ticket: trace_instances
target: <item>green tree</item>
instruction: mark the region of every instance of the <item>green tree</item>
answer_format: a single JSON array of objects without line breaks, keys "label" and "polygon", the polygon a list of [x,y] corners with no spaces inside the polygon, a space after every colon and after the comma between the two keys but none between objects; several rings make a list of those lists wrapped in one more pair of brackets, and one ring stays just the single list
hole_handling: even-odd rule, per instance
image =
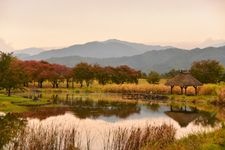
[{"label": "green tree", "polygon": [[198,61],[193,63],[190,70],[192,75],[197,78],[197,79],[203,83],[216,83],[220,81],[223,75],[224,68],[218,61],[214,60],[201,60],[203,61]]},{"label": "green tree", "polygon": [[148,74],[147,78],[147,82],[153,84],[155,84],[159,82],[160,81],[160,77],[159,73],[155,72],[156,71],[152,71]]},{"label": "green tree", "polygon": [[162,74],[162,77],[167,78],[172,78],[177,75],[182,71],[180,70],[171,69],[169,72]]},{"label": "green tree", "polygon": [[98,82],[99,84],[103,85],[107,84],[110,80],[110,73],[107,67],[101,67],[100,65],[96,64],[93,66],[93,70],[95,78]]},{"label": "green tree", "polygon": [[10,96],[11,94],[11,90],[14,89],[22,88],[26,80],[25,78],[25,74],[22,68],[22,62],[18,60],[12,56],[12,53],[6,53],[0,52],[0,87],[6,90],[7,91],[7,95]]},{"label": "green tree", "polygon": [[115,68],[112,68],[111,66],[111,80],[112,82],[117,84],[130,83],[136,83],[136,84],[138,83],[138,79],[141,75],[141,72],[129,67],[126,65],[122,65],[120,66],[119,66]]},{"label": "green tree", "polygon": [[91,84],[94,79],[94,74],[92,66],[86,63],[80,63],[76,65],[73,69],[73,76],[76,82],[80,83],[80,87],[84,86],[83,85],[83,83],[85,80],[87,87]]}]

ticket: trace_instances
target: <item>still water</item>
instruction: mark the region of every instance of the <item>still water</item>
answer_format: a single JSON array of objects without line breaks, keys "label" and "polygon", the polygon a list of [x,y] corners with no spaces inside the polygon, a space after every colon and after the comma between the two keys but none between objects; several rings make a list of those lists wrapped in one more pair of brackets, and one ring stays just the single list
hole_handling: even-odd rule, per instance
[{"label": "still water", "polygon": [[[141,103],[134,101],[128,102],[130,101],[121,102],[121,101],[93,100],[91,98],[83,97],[77,97],[72,100],[68,99],[64,100],[53,94],[53,103],[61,106],[54,107],[40,107],[32,108],[27,112],[17,114],[17,121],[25,120],[24,128],[29,128],[32,133],[41,128],[44,132],[50,132],[53,128],[60,131],[65,134],[72,128],[74,128],[78,131],[81,138],[81,144],[83,149],[87,149],[86,143],[89,142],[91,149],[103,149],[104,136],[106,137],[110,130],[119,128],[143,127],[147,124],[153,126],[159,126],[163,124],[172,125],[176,130],[175,137],[178,139],[185,136],[202,132],[209,132],[221,127],[220,121],[216,117],[216,113],[203,111],[199,110],[195,107],[181,106],[174,106],[167,104],[151,104]],[[1,126],[0,130],[6,128],[12,121],[11,117],[8,124],[6,120],[2,119],[8,115],[0,111],[1,121],[5,121]],[[18,128],[21,124],[17,123],[12,125],[10,131],[17,132],[12,127]],[[8,141],[6,140],[2,144],[9,142],[13,138],[8,137]],[[2,136],[11,136],[2,131]]]}]

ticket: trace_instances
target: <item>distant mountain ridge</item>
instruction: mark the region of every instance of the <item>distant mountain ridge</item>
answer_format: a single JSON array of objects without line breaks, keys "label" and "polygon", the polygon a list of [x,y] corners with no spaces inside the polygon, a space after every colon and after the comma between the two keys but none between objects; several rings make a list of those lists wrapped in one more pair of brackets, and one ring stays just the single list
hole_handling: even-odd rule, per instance
[{"label": "distant mountain ridge", "polygon": [[102,58],[104,59],[85,57],[75,56],[71,56],[58,58],[54,58],[46,59],[48,61],[52,63],[57,63],[66,65],[71,67],[81,62],[87,62],[93,64],[97,63],[104,66],[111,65],[111,66],[126,65],[130,66],[145,72],[149,72],[150,70],[154,70],[159,72],[162,73],[166,72],[174,68],[175,69],[188,69],[194,61],[197,61],[207,59],[214,59],[220,61],[224,66],[225,64],[225,46],[221,47],[210,47],[202,49],[197,48],[192,50],[186,50],[174,48],[172,48],[164,50],[156,51],[158,50],[149,51],[142,54],[132,56],[128,56],[116,58]]},{"label": "distant mountain ridge", "polygon": [[39,48],[31,47],[33,48],[28,48],[20,50],[14,51],[13,50],[13,55],[21,59],[25,59],[32,56],[32,55],[36,55],[46,50],[43,50],[45,49]]},{"label": "distant mountain ridge", "polygon": [[166,49],[172,47],[166,46],[152,45],[148,45],[123,41],[113,39],[101,42],[96,41],[83,44],[75,45],[73,45],[69,47],[58,49],[51,50],[42,52],[36,55],[30,56],[22,59],[32,59],[37,60],[48,59],[54,57],[78,56],[84,57],[103,58],[119,57],[126,56],[131,56],[141,54],[148,51],[155,50],[161,50]]},{"label": "distant mountain ridge", "polygon": [[20,50],[14,51],[15,54],[23,54],[32,55],[36,55],[44,51],[46,51],[42,48],[30,47],[32,48],[28,48]]}]

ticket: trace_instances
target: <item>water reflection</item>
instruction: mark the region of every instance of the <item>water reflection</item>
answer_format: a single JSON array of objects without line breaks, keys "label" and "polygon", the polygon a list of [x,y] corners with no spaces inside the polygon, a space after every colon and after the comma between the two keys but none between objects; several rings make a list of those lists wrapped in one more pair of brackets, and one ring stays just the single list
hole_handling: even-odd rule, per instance
[{"label": "water reflection", "polygon": [[209,126],[214,127],[219,121],[216,117],[216,113],[214,112],[199,111],[196,107],[188,107],[184,105],[185,106],[173,106],[171,105],[170,107],[170,111],[166,111],[165,114],[166,114],[171,118],[177,122],[178,122],[181,127],[186,127],[189,123],[193,122],[196,125]]},{"label": "water reflection", "polygon": [[146,108],[148,108],[152,111],[155,112],[159,111],[160,105],[158,104],[150,104],[146,106],[148,107]]},{"label": "water reflection", "polygon": [[17,115],[22,118],[36,118],[41,120],[45,119],[49,117],[63,115],[67,112],[70,111],[70,108],[66,107],[46,107],[48,108],[44,107],[34,107],[30,109],[30,111],[19,113]]},{"label": "water reflection", "polygon": [[216,113],[214,112],[212,112],[200,111],[200,116],[193,122],[197,125],[199,125],[199,124],[203,126],[207,126],[209,125],[213,127],[216,126],[219,121],[216,117]]},{"label": "water reflection", "polygon": [[200,114],[198,113],[196,108],[188,108],[185,106],[172,106],[171,104],[170,109],[170,111],[166,111],[165,114],[166,114],[171,118],[177,122],[181,127],[185,127],[191,122],[198,118]]},{"label": "water reflection", "polygon": [[78,100],[72,104],[72,110],[75,114],[78,117],[83,119],[88,118],[97,118],[101,116],[107,117],[114,116],[121,118],[126,118],[132,114],[139,113],[141,108],[136,104],[138,103],[129,103],[115,102],[111,102],[102,100],[98,101],[84,100],[86,101],[80,100]]}]

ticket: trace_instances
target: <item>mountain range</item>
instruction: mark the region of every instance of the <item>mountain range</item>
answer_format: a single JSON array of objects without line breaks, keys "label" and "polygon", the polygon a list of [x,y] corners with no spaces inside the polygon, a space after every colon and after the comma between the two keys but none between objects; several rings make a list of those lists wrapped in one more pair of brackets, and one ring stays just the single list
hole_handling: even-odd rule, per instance
[{"label": "mountain range", "polygon": [[[54,57],[78,56],[84,57],[103,58],[120,57],[127,56],[131,56],[141,54],[148,51],[155,50],[160,50],[169,48],[171,47],[166,46],[152,45],[148,45],[123,41],[113,39],[105,41],[101,42],[96,41],[90,42],[84,44],[74,45],[64,48],[45,51],[41,50],[42,51],[38,54],[34,54],[31,56],[24,57],[21,59],[26,59],[31,60],[29,59],[39,60],[48,59]],[[22,51],[23,53],[24,55],[24,51]],[[16,53],[17,55],[18,57],[18,53]]]},{"label": "mountain range", "polygon": [[43,50],[45,49],[39,48],[31,47],[33,48],[28,48],[20,50],[15,51],[14,50],[13,55],[21,59],[25,59],[31,57],[32,55],[36,55],[46,50]]},{"label": "mountain range", "polygon": [[[220,61],[225,66],[225,46],[219,47],[209,47],[201,49],[199,48],[188,50],[180,49],[168,46],[155,46],[136,43],[122,41],[113,39],[101,42],[90,42],[85,44],[75,45],[65,48],[46,51],[40,50],[41,52],[37,54],[30,55],[30,53],[20,59],[29,60],[45,60],[51,63],[57,63],[69,66],[71,67],[81,62],[87,62],[93,64],[97,63],[104,66],[111,65],[109,66],[127,65],[135,68],[144,72],[148,72],[152,70],[162,73],[166,72],[172,69],[188,69],[194,61],[206,59],[214,59]],[[22,53],[16,53],[17,57]]]},{"label": "mountain range", "polygon": [[208,59],[212,59],[217,60],[224,65],[225,65],[225,46],[223,47],[217,47],[219,48],[210,47],[202,49],[185,50],[174,48],[172,48],[164,50],[157,51],[155,50],[146,52],[142,54],[138,55],[122,57],[114,58],[104,58],[104,59],[85,57],[76,56],[72,56],[57,58],[53,58],[47,59],[48,62],[55,63],[63,64],[71,67],[78,63],[83,62],[87,62],[93,64],[97,63],[104,66],[111,65],[109,66],[127,65],[147,73],[148,72],[152,70],[162,73],[168,72],[169,70],[174,69],[186,69],[190,68],[191,64],[195,61],[203,60]]}]

